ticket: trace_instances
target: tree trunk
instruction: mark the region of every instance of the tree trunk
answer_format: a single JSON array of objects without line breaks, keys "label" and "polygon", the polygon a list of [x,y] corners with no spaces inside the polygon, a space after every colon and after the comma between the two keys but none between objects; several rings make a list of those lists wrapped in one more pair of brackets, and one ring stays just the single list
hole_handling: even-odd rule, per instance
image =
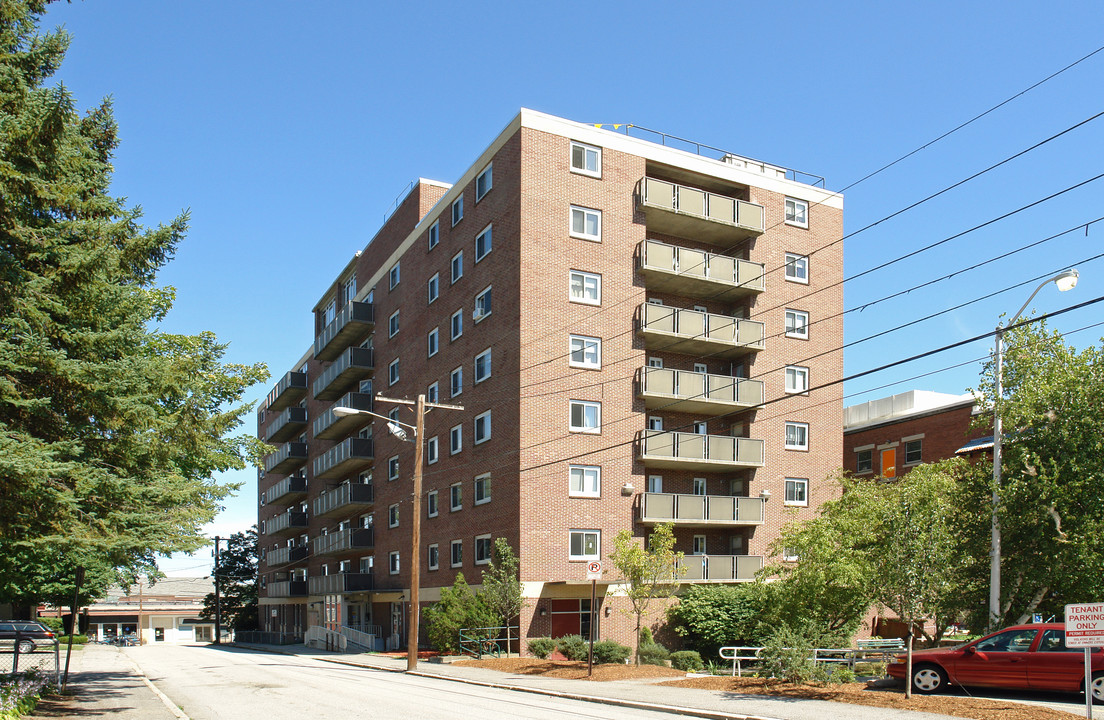
[{"label": "tree trunk", "polygon": [[640,639],[641,619],[641,615],[639,612],[636,616],[635,645],[635,666],[639,667],[640,663]]},{"label": "tree trunk", "polygon": [[907,644],[906,669],[905,679],[906,681],[906,689],[905,691],[906,699],[912,699],[912,676],[913,654],[913,635],[911,627],[911,623],[909,623],[909,627]]}]

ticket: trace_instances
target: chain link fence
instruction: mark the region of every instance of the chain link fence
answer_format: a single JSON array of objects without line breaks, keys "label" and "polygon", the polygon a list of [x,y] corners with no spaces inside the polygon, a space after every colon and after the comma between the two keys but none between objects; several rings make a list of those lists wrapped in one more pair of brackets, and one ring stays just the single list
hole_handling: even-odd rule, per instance
[{"label": "chain link fence", "polygon": [[33,650],[26,651],[27,641],[22,639],[0,641],[0,674],[24,673],[34,670],[60,687],[60,646],[57,639],[46,641],[35,637]]}]

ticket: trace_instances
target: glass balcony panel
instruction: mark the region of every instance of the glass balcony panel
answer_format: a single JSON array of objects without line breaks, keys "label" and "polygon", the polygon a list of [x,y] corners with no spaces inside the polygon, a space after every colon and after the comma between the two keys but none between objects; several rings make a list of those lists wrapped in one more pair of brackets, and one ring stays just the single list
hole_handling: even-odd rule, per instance
[{"label": "glass balcony panel", "polygon": [[690,310],[680,309],[676,311],[676,332],[681,335],[687,336],[698,337],[706,335],[706,326],[707,313]]},{"label": "glass balcony panel", "polygon": [[676,496],[677,506],[677,518],[691,521],[698,520],[705,520],[707,516],[706,505],[706,496],[682,494]]},{"label": "glass balcony panel", "polygon": [[713,435],[707,435],[707,456],[711,461],[730,462],[736,461],[736,438],[727,436]]},{"label": "glass balcony panel", "polygon": [[690,433],[647,430],[641,434],[639,447],[644,467],[695,470],[718,471],[741,468],[759,467],[763,465],[763,440],[716,435],[702,435]]},{"label": "glass balcony panel", "polygon": [[722,245],[741,239],[758,236],[764,231],[764,207],[727,195],[708,193],[701,189],[648,177],[644,177],[640,185],[637,200],[644,211],[649,231]]},{"label": "glass balcony panel", "polygon": [[677,375],[677,393],[680,397],[695,398],[699,398],[705,395],[706,374],[693,372],[679,371]]},{"label": "glass balcony panel", "polygon": [[699,216],[706,216],[706,195],[705,191],[685,186],[677,186],[677,193],[678,211]]},{"label": "glass balcony panel", "polygon": [[730,197],[709,193],[708,196],[708,217],[716,221],[727,223],[733,223],[736,219],[736,199]]},{"label": "glass balcony panel", "polygon": [[643,306],[644,312],[644,322],[647,329],[661,332],[674,333],[676,328],[675,321],[677,309],[665,306],[647,303]]},{"label": "glass balcony panel", "polygon": [[707,334],[709,339],[725,343],[735,343],[737,340],[737,323],[736,319],[728,316],[716,314],[707,314]]},{"label": "glass balcony panel", "polygon": [[[737,268],[738,264],[737,259],[731,257],[720,255],[710,255],[708,265],[708,277],[719,282],[737,282]],[[756,264],[746,263],[757,268]]]}]

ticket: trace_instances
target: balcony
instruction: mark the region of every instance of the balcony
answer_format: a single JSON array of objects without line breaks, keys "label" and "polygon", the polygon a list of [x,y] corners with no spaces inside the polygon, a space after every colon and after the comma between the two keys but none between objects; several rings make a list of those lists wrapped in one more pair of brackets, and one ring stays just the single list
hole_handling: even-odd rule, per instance
[{"label": "balcony", "polygon": [[761,235],[764,230],[764,208],[760,205],[676,183],[645,176],[639,183],[636,196],[638,204],[645,214],[648,230],[702,241],[714,244],[727,245],[734,241]]},{"label": "balcony", "polygon": [[317,336],[314,346],[314,357],[320,361],[330,361],[337,357],[348,346],[358,344],[368,337],[374,328],[374,306],[369,303],[350,301]]},{"label": "balcony", "polygon": [[373,590],[373,573],[338,573],[324,576],[316,576],[308,578],[309,595],[322,595],[369,591]]},{"label": "balcony", "polygon": [[665,244],[655,240],[645,240],[639,247],[638,259],[640,272],[645,277],[647,289],[678,295],[713,298],[728,301],[763,292],[765,288],[765,267],[761,264],[695,249]]},{"label": "balcony", "polygon": [[265,469],[267,474],[287,474],[303,466],[307,459],[307,444],[303,442],[287,442],[280,446],[276,452],[270,454],[265,457]]},{"label": "balcony", "polygon": [[347,528],[342,530],[317,537],[312,542],[312,551],[315,556],[321,556],[353,551],[369,550],[374,548],[374,533],[372,528]]},{"label": "balcony", "polygon": [[640,513],[640,523],[648,525],[672,523],[680,527],[740,526],[761,525],[764,521],[764,498],[727,496],[656,493],[645,493],[641,496]]},{"label": "balcony", "polygon": [[361,379],[371,376],[374,371],[373,350],[369,348],[349,347],[339,356],[337,360],[324,370],[313,384],[313,393],[315,398],[319,400],[333,400],[349,389],[356,386]]},{"label": "balcony", "polygon": [[644,303],[638,310],[638,334],[644,338],[646,347],[651,350],[661,350],[699,356],[710,356],[731,358],[750,352],[757,352],[765,347],[765,326],[761,322],[734,318],[730,316],[649,303]]},{"label": "balcony", "polygon": [[270,568],[283,566],[304,561],[308,557],[309,551],[309,547],[305,545],[290,547],[282,547],[275,549],[266,551],[266,562]]},{"label": "balcony", "polygon": [[307,519],[307,514],[304,512],[284,512],[273,517],[265,523],[265,532],[269,535],[279,535],[299,532],[307,528],[308,524]]},{"label": "balcony", "polygon": [[291,502],[303,499],[307,493],[307,481],[305,477],[289,477],[280,481],[268,489],[265,494],[265,504],[271,504],[277,502]]},{"label": "balcony", "polygon": [[698,471],[723,471],[762,467],[764,463],[764,441],[755,439],[728,436],[647,430],[639,436],[640,457],[646,468],[669,469],[680,469]]},{"label": "balcony", "polygon": [[268,395],[265,404],[267,414],[277,412],[299,402],[307,393],[307,375],[303,372],[287,372]]},{"label": "balcony", "polygon": [[371,423],[374,419],[371,415],[359,414],[344,416],[337,416],[333,411],[333,407],[344,407],[359,410],[374,411],[373,397],[367,393],[349,392],[334,402],[332,406],[319,416],[313,423],[313,436],[318,439],[327,439],[336,440],[345,438]]},{"label": "balcony", "polygon": [[661,408],[667,410],[708,415],[719,415],[757,407],[764,402],[764,385],[762,381],[738,378],[730,376],[650,367],[644,367],[638,371],[636,380],[637,396],[644,399],[646,408]]},{"label": "balcony", "polygon": [[685,573],[681,578],[683,582],[714,582],[718,583],[747,582],[754,580],[756,573],[763,567],[763,557],[746,555],[686,555],[679,563],[680,567],[685,568]]},{"label": "balcony", "polygon": [[374,460],[373,442],[371,438],[363,438],[356,437],[346,439],[315,459],[314,464],[314,477],[320,479],[331,479],[353,474],[372,465]]},{"label": "balcony", "polygon": [[372,484],[347,482],[315,498],[313,506],[315,517],[325,516],[338,511],[358,511],[370,508],[374,503],[374,488]]},{"label": "balcony", "polygon": [[268,597],[273,598],[303,597],[307,595],[307,580],[291,580],[289,581],[281,581],[269,582],[267,585],[267,593]]},{"label": "balcony", "polygon": [[285,441],[300,434],[307,424],[307,410],[300,407],[288,407],[279,414],[267,427],[264,441],[271,444]]}]

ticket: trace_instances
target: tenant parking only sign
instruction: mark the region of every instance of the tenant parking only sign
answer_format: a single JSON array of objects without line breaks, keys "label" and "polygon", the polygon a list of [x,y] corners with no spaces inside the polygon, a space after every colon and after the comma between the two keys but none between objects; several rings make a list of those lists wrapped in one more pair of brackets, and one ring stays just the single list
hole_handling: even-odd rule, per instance
[{"label": "tenant parking only sign", "polygon": [[1104,603],[1094,603],[1092,604],[1070,604],[1065,606],[1065,624],[1066,646],[1070,648],[1104,647]]}]

